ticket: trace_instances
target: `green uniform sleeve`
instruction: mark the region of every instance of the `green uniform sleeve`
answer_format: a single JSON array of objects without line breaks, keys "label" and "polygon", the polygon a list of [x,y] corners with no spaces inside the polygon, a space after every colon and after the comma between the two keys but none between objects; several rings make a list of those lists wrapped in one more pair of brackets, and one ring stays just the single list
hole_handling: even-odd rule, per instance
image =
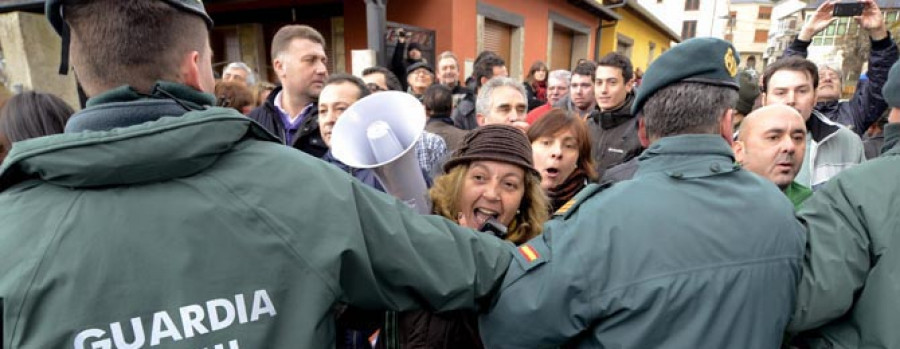
[{"label": "green uniform sleeve", "polygon": [[852,188],[845,187],[841,178],[834,178],[805,202],[803,207],[798,213],[800,219],[805,222],[808,232],[808,242],[803,264],[803,274],[798,289],[798,298],[793,318],[789,326],[789,331],[797,332],[818,327],[845,314],[853,305],[855,295],[862,287],[871,264],[868,247],[870,243],[864,223],[860,219],[861,212],[857,212],[857,208],[852,199]]},{"label": "green uniform sleeve", "polygon": [[[354,180],[350,186],[353,208],[334,218],[342,228],[343,245],[336,246],[340,251],[326,249],[317,258],[325,260],[324,268],[331,269],[329,275],[338,275],[337,282],[343,302],[362,308],[401,310],[424,308],[434,311],[477,308],[479,300],[487,301],[499,287],[511,259],[514,246],[493,236],[462,227],[442,217],[420,215],[395,198],[372,189]],[[334,257],[325,254],[337,254],[337,258],[328,263]]]},{"label": "green uniform sleeve", "polygon": [[[589,327],[593,318],[586,272],[581,269],[588,264],[578,257],[584,248],[577,248],[575,239],[565,239],[567,231],[555,236],[565,241],[555,241],[551,225],[547,225],[542,235],[519,247],[500,292],[500,296],[487,314],[480,318],[481,337],[486,347],[493,348],[544,348],[560,346]],[[569,260],[578,262],[562,265],[560,259],[553,260],[551,256],[569,254]]]}]

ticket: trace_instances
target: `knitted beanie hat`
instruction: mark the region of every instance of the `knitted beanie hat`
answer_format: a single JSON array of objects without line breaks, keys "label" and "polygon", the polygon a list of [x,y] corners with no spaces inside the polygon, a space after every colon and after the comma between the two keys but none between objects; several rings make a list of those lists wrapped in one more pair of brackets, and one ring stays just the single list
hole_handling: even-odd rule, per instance
[{"label": "knitted beanie hat", "polygon": [[479,127],[469,132],[458,149],[453,153],[451,157],[443,166],[445,173],[449,173],[451,169],[458,165],[469,163],[473,161],[498,161],[516,165],[539,176],[538,172],[533,166],[533,158],[531,144],[523,131],[512,126],[500,124],[493,124]]},{"label": "knitted beanie hat", "polygon": [[760,93],[759,87],[756,80],[749,72],[745,71],[739,74],[739,97],[734,108],[740,113],[746,115],[751,112],[756,99]]}]

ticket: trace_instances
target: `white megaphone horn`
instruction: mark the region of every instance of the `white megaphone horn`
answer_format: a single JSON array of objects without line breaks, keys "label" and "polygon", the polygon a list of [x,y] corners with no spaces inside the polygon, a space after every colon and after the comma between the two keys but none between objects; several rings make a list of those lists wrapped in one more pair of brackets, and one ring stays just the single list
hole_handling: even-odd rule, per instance
[{"label": "white megaphone horn", "polygon": [[331,146],[332,153],[338,160],[353,168],[372,168],[388,193],[403,201],[422,214],[431,214],[431,209],[427,194],[427,187],[416,156],[415,146],[424,130],[426,119],[424,106],[415,98],[409,94],[395,91],[388,91],[373,94],[357,101],[346,110],[337,121],[332,131]]}]

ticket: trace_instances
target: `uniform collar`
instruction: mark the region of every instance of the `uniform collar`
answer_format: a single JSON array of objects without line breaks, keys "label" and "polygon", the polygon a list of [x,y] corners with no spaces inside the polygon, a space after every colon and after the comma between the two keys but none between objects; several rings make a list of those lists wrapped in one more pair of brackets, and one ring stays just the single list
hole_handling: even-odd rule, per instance
[{"label": "uniform collar", "polygon": [[638,171],[634,174],[636,178],[654,173],[662,172],[676,179],[683,179],[701,177],[735,171],[740,168],[734,161],[733,151],[726,141],[719,135],[710,135],[692,134],[667,137],[662,138],[654,143],[641,154]]},{"label": "uniform collar", "polygon": [[161,117],[157,120],[139,125],[102,131],[89,131],[48,136],[18,142],[0,168],[0,190],[28,179],[39,179],[62,187],[75,188],[117,186],[164,181],[196,174],[214,164],[225,153],[229,152],[246,138],[254,138],[273,142],[278,140],[257,124],[232,109],[214,108],[209,110],[189,112],[175,117]]},{"label": "uniform collar", "polygon": [[163,81],[158,81],[153,87],[150,94],[144,94],[137,91],[132,86],[124,85],[105,92],[94,97],[87,101],[85,109],[73,115],[67,123],[65,132],[97,131],[130,126],[156,120],[164,116],[178,116],[193,110],[203,110],[210,106],[215,105],[215,98],[210,94],[199,91],[191,87],[181,84]]}]

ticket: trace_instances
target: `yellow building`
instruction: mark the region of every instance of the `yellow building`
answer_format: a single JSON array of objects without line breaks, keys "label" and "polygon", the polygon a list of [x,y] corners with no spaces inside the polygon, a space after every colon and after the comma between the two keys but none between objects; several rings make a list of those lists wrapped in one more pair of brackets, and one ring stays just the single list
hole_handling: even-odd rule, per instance
[{"label": "yellow building", "polygon": [[604,21],[601,27],[600,46],[601,55],[610,52],[618,52],[630,58],[635,69],[639,68],[645,71],[651,62],[674,44],[681,42],[681,37],[670,29],[666,25],[647,10],[638,4],[636,0],[621,1],[617,4],[606,4],[607,8],[619,15],[621,19],[614,21]]}]

